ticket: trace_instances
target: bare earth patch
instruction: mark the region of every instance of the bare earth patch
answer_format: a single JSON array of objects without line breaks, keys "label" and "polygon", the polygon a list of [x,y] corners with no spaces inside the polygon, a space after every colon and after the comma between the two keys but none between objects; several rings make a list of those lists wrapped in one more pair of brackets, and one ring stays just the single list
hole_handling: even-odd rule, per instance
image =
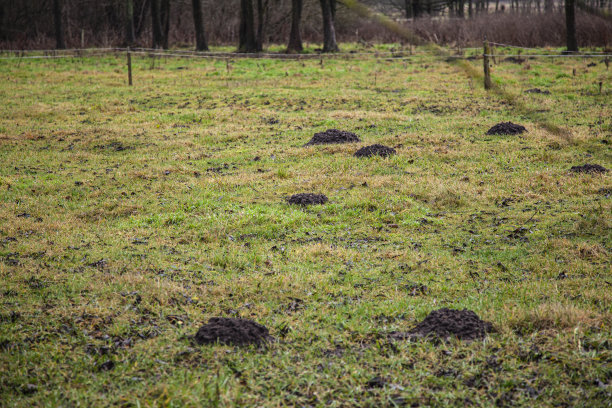
[{"label": "bare earth patch", "polygon": [[486,134],[489,135],[514,135],[521,134],[527,131],[525,127],[521,125],[515,124],[511,122],[502,122],[495,125],[488,130]]},{"label": "bare earth patch", "polygon": [[599,174],[608,172],[609,170],[602,166],[597,164],[587,164],[589,163],[579,166],[574,166],[570,168],[570,171],[576,173],[577,173]]},{"label": "bare earth patch", "polygon": [[354,155],[356,157],[369,157],[376,156],[387,157],[396,154],[396,150],[392,148],[379,144],[375,144],[373,145],[364,147],[358,150]]},{"label": "bare earth patch", "polygon": [[286,201],[290,204],[306,206],[311,205],[325,204],[329,200],[326,196],[322,194],[304,193],[299,193],[301,194],[296,194],[289,197]]},{"label": "bare earth patch", "polygon": [[268,329],[264,326],[248,319],[212,317],[208,323],[200,327],[195,336],[195,341],[199,344],[211,344],[220,343],[228,345],[233,345],[242,346],[254,344],[259,345],[269,342],[272,338],[269,333]]},{"label": "bare earth patch", "polygon": [[332,144],[353,143],[361,141],[359,137],[354,133],[346,131],[335,129],[329,129],[324,132],[315,133],[313,137],[306,145]]},{"label": "bare earth patch", "polygon": [[466,309],[462,310],[443,308],[431,312],[427,317],[414,328],[407,332],[395,332],[391,333],[391,337],[397,339],[424,338],[440,338],[445,339],[451,337],[455,337],[462,340],[473,340],[485,338],[486,334],[493,331],[493,327],[491,323],[481,320],[475,312]]}]

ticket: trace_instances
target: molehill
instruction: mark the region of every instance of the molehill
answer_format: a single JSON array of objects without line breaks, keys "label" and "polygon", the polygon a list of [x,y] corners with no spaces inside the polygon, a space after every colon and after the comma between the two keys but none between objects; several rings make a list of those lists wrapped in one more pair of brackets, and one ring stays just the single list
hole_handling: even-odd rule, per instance
[{"label": "molehill", "polygon": [[321,194],[305,193],[301,193],[290,196],[287,200],[288,204],[300,205],[304,206],[322,204],[327,203],[328,199],[325,195]]},{"label": "molehill", "polygon": [[251,344],[260,345],[269,342],[272,338],[269,333],[268,329],[264,326],[248,319],[232,318],[214,317],[209,319],[208,323],[201,326],[195,336],[195,341],[199,344],[212,344],[219,343],[229,345],[245,346]]},{"label": "molehill", "polygon": [[335,129],[329,129],[324,132],[315,133],[312,138],[305,146],[313,145],[326,144],[331,144],[352,143],[361,141],[358,136],[354,133],[346,131]]},{"label": "molehill", "polygon": [[491,323],[481,320],[477,314],[467,309],[461,310],[443,308],[431,312],[424,320],[419,323],[411,330],[407,332],[394,332],[389,335],[393,338],[398,339],[431,338],[437,338],[446,339],[450,337],[455,337],[462,340],[473,340],[485,338],[486,334],[493,331],[493,327]]},{"label": "molehill", "polygon": [[489,135],[512,135],[521,134],[527,131],[525,127],[521,125],[515,124],[511,122],[502,122],[495,125],[488,130],[486,134]]},{"label": "molehill", "polygon": [[391,155],[396,154],[396,150],[392,148],[382,145],[378,144],[374,144],[374,145],[363,147],[357,151],[354,155],[356,157],[366,157],[379,156],[386,157]]}]

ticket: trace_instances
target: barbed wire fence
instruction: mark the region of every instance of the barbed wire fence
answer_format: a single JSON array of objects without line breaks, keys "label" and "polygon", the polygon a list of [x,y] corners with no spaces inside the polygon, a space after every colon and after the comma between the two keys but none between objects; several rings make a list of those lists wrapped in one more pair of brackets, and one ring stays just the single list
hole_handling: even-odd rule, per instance
[{"label": "barbed wire fence", "polygon": [[[488,90],[491,86],[490,59],[496,64],[500,58],[514,58],[521,62],[527,59],[546,58],[594,58],[603,59],[608,69],[612,53],[604,51],[588,51],[584,53],[574,52],[570,53],[540,48],[525,47],[485,40],[483,48],[473,47],[455,47],[448,49],[455,54],[445,57],[431,50],[415,48],[411,46],[407,49],[387,51],[297,54],[271,53],[204,52],[189,50],[167,50],[151,48],[80,48],[61,50],[0,50],[0,61],[17,61],[30,60],[87,58],[112,55],[117,56],[124,54],[126,58],[126,65],[129,86],[133,84],[132,56],[151,58],[153,67],[157,58],[169,58],[202,59],[225,61],[228,65],[232,60],[247,59],[264,59],[290,61],[319,60],[322,66],[324,60],[385,59],[393,61],[408,60],[418,57],[433,57],[438,59],[455,60],[468,60],[483,59],[484,86]],[[511,49],[512,53],[503,53],[507,49]]]}]

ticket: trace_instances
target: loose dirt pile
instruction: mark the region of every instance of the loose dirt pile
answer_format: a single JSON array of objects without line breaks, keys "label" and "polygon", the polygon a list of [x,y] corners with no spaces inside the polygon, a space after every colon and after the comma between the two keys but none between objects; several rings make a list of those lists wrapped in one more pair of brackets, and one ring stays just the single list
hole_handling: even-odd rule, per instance
[{"label": "loose dirt pile", "polygon": [[486,134],[489,135],[512,135],[521,134],[527,131],[525,127],[521,125],[515,124],[511,122],[502,122],[495,125],[488,130]]},{"label": "loose dirt pile", "polygon": [[365,157],[380,156],[385,157],[390,156],[396,154],[396,150],[392,148],[383,145],[377,144],[372,145],[364,147],[358,150],[354,155],[356,157]]},{"label": "loose dirt pile", "polygon": [[525,90],[525,93],[545,94],[546,95],[550,94],[550,91],[546,90],[542,90],[538,88],[531,88],[533,89],[529,89]]},{"label": "loose dirt pile", "polygon": [[305,193],[301,193],[290,196],[287,200],[289,204],[300,205],[304,206],[313,205],[324,204],[329,200],[326,196],[322,194]]},{"label": "loose dirt pile", "polygon": [[485,337],[487,333],[493,331],[493,327],[491,323],[481,320],[474,312],[466,309],[459,310],[443,308],[432,312],[421,322],[414,328],[407,332],[397,332],[391,333],[391,337],[397,339],[426,338],[442,338],[455,337],[462,340],[472,340],[481,339]]},{"label": "loose dirt pile", "polygon": [[242,346],[253,344],[258,345],[265,344],[272,339],[267,328],[253,321],[247,319],[215,317],[210,319],[208,323],[200,327],[195,336],[195,341],[199,344],[213,344],[218,342],[224,344]]},{"label": "loose dirt pile", "polygon": [[521,64],[526,61],[525,60],[525,59],[518,57],[520,58],[514,57],[508,57],[504,59],[504,61],[512,63]]},{"label": "loose dirt pile", "polygon": [[305,146],[313,145],[326,144],[352,143],[361,141],[358,136],[354,133],[346,131],[342,131],[337,129],[329,129],[324,132],[315,133],[313,137]]},{"label": "loose dirt pile", "polygon": [[609,170],[604,167],[600,165],[594,164],[588,164],[588,163],[581,166],[575,166],[571,167],[570,171],[576,173],[587,173],[591,174],[604,173],[608,172]]}]

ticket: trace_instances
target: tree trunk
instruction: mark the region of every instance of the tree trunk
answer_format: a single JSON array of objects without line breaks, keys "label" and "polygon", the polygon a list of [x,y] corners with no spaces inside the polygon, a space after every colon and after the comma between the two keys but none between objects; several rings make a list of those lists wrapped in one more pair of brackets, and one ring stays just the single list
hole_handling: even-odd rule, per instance
[{"label": "tree trunk", "polygon": [[135,34],[137,39],[140,38],[145,27],[148,16],[148,13],[151,7],[147,0],[143,0],[140,6],[140,11],[137,17],[136,15],[134,20],[135,28]]},{"label": "tree trunk", "polygon": [[133,45],[135,41],[134,18],[134,7],[133,0],[126,0],[126,13],[125,17],[126,31],[125,35],[126,35],[125,41],[127,46]]},{"label": "tree trunk", "polygon": [[240,18],[239,41],[239,52],[248,53],[253,53],[257,52],[257,47],[254,28],[254,17],[252,0],[241,0]]},{"label": "tree trunk", "polygon": [[170,0],[161,0],[161,4],[160,17],[162,32],[162,46],[165,50],[169,48],[169,39],[170,17]]},{"label": "tree trunk", "polygon": [[258,52],[263,51],[263,47],[265,32],[265,23],[267,7],[267,1],[265,6],[263,0],[257,0],[257,13],[258,19],[256,41],[256,48]]},{"label": "tree trunk", "polygon": [[56,49],[66,49],[64,38],[62,23],[62,9],[61,0],[53,0],[53,9],[55,30],[56,44]]},{"label": "tree trunk", "polygon": [[201,0],[192,0],[192,7],[196,37],[196,51],[208,51],[209,49],[207,43],[204,29],[203,18],[202,13]]},{"label": "tree trunk", "polygon": [[553,11],[554,0],[544,0],[544,11],[548,13]]},{"label": "tree trunk", "polygon": [[304,51],[303,50],[302,40],[301,36],[300,27],[303,4],[303,0],[292,0],[292,14],[291,29],[289,41],[287,49],[287,53],[298,52]]},{"label": "tree trunk", "polygon": [[415,18],[417,17],[421,17],[423,13],[423,7],[421,3],[422,0],[412,0],[413,2],[413,14]]},{"label": "tree trunk", "polygon": [[577,52],[578,50],[577,42],[576,37],[575,12],[575,0],[565,0],[566,27],[567,35],[567,51],[572,52]]},{"label": "tree trunk", "polygon": [[[407,19],[412,17],[412,9],[411,0],[405,0],[404,6],[405,12],[405,16]],[[451,5],[452,7],[452,2]]]},{"label": "tree trunk", "polygon": [[321,7],[322,11],[323,27],[324,37],[323,52],[335,52],[339,51],[339,49],[336,40],[334,22],[334,16],[335,12],[332,7],[332,0],[320,0]]},{"label": "tree trunk", "polygon": [[159,48],[162,46],[163,42],[161,26],[160,12],[159,5],[159,0],[150,0],[151,7],[152,33],[153,37],[152,38],[152,48]]}]

